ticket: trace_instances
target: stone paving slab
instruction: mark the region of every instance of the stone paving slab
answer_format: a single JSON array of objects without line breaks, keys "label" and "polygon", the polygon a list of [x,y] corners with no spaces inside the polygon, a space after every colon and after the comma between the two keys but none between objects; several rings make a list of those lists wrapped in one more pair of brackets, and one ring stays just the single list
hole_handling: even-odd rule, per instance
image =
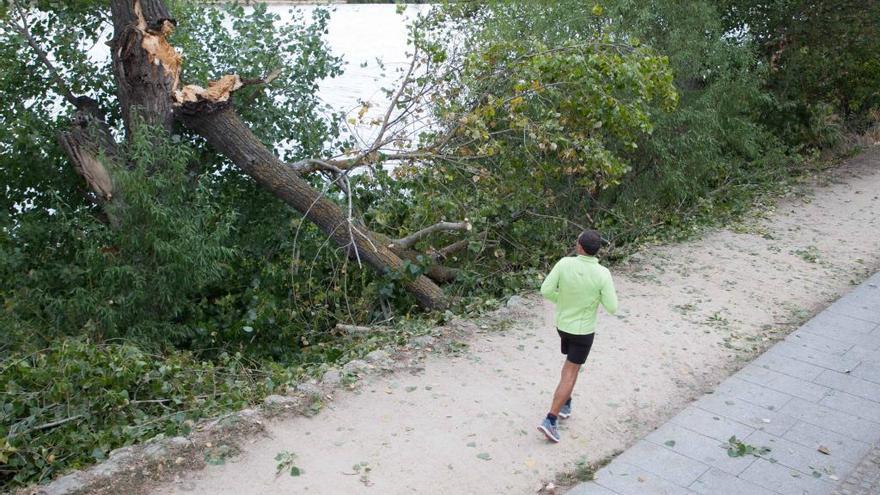
[{"label": "stone paving slab", "polygon": [[775,353],[768,351],[757,358],[752,364],[794,377],[811,381],[813,380],[826,369],[822,367]]},{"label": "stone paving slab", "polygon": [[702,476],[691,485],[694,491],[702,495],[776,495],[775,493],[752,483],[744,479],[736,477],[717,469],[711,469]]},{"label": "stone paving slab", "polygon": [[795,417],[780,413],[773,409],[758,407],[746,400],[733,396],[721,394],[714,394],[710,397],[703,398],[700,403],[700,408],[713,413],[719,416],[735,420],[757,430],[764,431],[777,436],[783,435],[800,421]]},{"label": "stone paving slab", "polygon": [[[871,450],[871,445],[865,442],[853,439],[845,435],[841,435],[810,423],[799,422],[789,430],[781,437],[796,443],[817,450],[822,447],[830,452],[838,461],[845,462],[855,465]],[[839,473],[838,477],[846,473]]]},{"label": "stone paving slab", "polygon": [[[767,409],[771,411],[777,411],[780,409],[794,397],[790,394],[773,389],[735,377],[731,378],[720,384],[714,393],[721,395],[727,395],[738,398]],[[776,370],[771,371],[778,375]],[[772,368],[766,368],[768,371]],[[822,371],[827,371],[819,368]]]},{"label": "stone paving slab", "polygon": [[651,442],[640,442],[619,456],[617,460],[636,466],[679,485],[689,485],[711,468],[701,462],[677,453],[672,450]]},{"label": "stone paving slab", "polygon": [[[874,363],[866,361],[862,361],[852,372],[852,375],[876,383],[880,383],[880,363]],[[876,354],[880,355],[880,351]]]},{"label": "stone paving slab", "polygon": [[[880,273],[876,274],[724,382],[712,393],[700,398],[596,473],[596,479],[574,487],[568,495],[734,494],[775,495],[880,495]],[[732,437],[748,445],[771,450],[758,454],[732,458],[726,450]]]},{"label": "stone paving slab", "polygon": [[851,413],[860,418],[866,419],[875,422],[880,422],[880,403],[875,402],[874,400],[866,399],[844,392],[836,391],[831,391],[833,392],[823,399],[819,404],[838,410]]}]

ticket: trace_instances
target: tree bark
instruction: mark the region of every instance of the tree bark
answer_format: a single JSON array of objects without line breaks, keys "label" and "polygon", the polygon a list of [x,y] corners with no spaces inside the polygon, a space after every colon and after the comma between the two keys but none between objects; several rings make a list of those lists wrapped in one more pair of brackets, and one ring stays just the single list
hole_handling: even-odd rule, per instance
[{"label": "tree bark", "polygon": [[173,96],[179,83],[180,57],[164,38],[172,31],[175,24],[162,0],[112,0],[110,4],[114,28],[114,37],[110,43],[113,69],[117,84],[117,92],[125,126],[129,137],[136,122],[160,126],[170,132],[174,121],[173,108]]},{"label": "tree bark", "polygon": [[[206,139],[210,145],[223,154],[266,189],[294,208],[315,224],[339,246],[348,247],[350,255],[358,257],[380,272],[385,270],[404,271],[404,261],[382,242],[371,238],[365,229],[355,227],[339,206],[314,188],[291,167],[278,159],[275,154],[264,145],[241,120],[228,102],[216,103],[203,101],[183,105],[176,114],[185,125]],[[448,306],[443,291],[427,277],[420,276],[403,281],[407,290],[412,293],[423,307],[430,309],[441,309]]]},{"label": "tree bark", "polygon": [[[423,255],[431,262],[426,269],[425,274],[430,279],[439,284],[446,284],[455,281],[459,273],[458,269],[446,267],[440,264],[436,258],[428,254]],[[408,260],[412,263],[420,264],[418,257],[421,253],[407,247],[403,247],[390,238],[378,232],[371,232],[370,234],[375,241],[383,244],[402,259]]]},{"label": "tree bark", "polygon": [[93,201],[101,206],[109,224],[114,227],[118,227],[118,223],[112,212],[105,206],[112,202],[119,201],[110,172],[107,168],[107,161],[116,159],[117,152],[116,145],[109,128],[95,101],[85,97],[74,98],[77,108],[71,123],[70,129],[59,133],[58,138],[59,144],[68,156],[77,173],[82,176],[94,195]]}]

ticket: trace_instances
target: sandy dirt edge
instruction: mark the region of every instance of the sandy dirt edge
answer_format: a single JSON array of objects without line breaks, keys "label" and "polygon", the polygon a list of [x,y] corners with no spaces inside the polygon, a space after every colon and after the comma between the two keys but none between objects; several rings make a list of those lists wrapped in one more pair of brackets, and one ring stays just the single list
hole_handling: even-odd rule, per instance
[{"label": "sandy dirt edge", "polygon": [[[546,481],[584,461],[596,461],[633,443],[844,292],[880,266],[880,147],[875,147],[825,176],[825,183],[779,201],[775,208],[734,228],[716,231],[692,242],[648,248],[614,270],[622,310],[617,317],[601,316],[594,350],[575,392],[573,417],[562,424],[563,443],[550,445],[534,429],[546,409],[562,362],[552,324],[552,306],[531,294],[493,325],[475,326],[465,351],[452,355],[438,353],[427,358],[422,371],[368,376],[355,391],[339,392],[325,410],[313,417],[295,417],[268,424],[264,432],[244,441],[241,454],[223,465],[178,474],[173,481],[152,486],[151,493],[164,494],[533,493]],[[276,454],[284,451],[295,452],[302,476],[276,476]]]}]

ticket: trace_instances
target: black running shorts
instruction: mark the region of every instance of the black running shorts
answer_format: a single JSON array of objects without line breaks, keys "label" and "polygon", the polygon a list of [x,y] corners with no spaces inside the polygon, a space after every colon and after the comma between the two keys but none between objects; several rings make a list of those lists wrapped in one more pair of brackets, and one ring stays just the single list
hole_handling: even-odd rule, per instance
[{"label": "black running shorts", "polygon": [[561,352],[567,356],[567,360],[575,364],[581,365],[584,364],[591,349],[594,338],[594,334],[578,335],[567,333],[557,329],[557,331],[561,339]]}]

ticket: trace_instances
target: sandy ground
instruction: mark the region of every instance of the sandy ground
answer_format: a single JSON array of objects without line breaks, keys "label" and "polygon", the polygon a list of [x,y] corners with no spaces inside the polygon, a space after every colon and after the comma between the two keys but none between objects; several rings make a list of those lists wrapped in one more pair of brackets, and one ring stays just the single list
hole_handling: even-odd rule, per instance
[{"label": "sandy ground", "polygon": [[[154,488],[154,494],[407,494],[532,493],[558,473],[572,470],[579,460],[595,461],[624,448],[660,424],[802,321],[828,304],[880,266],[880,146],[851,161],[805,195],[784,198],[761,218],[757,216],[739,227],[713,232],[694,242],[650,248],[614,270],[622,310],[617,317],[601,315],[595,346],[574,394],[574,415],[562,423],[563,443],[550,445],[534,428],[546,412],[562,360],[552,322],[552,306],[533,295],[509,314],[509,323],[475,331],[467,350],[456,355],[436,354],[426,358],[423,372],[368,377],[356,391],[340,392],[319,415],[283,420],[267,426],[266,436],[245,442],[242,454],[223,465],[181,475],[174,481]],[[276,453],[295,452],[302,476],[276,475]]]}]

